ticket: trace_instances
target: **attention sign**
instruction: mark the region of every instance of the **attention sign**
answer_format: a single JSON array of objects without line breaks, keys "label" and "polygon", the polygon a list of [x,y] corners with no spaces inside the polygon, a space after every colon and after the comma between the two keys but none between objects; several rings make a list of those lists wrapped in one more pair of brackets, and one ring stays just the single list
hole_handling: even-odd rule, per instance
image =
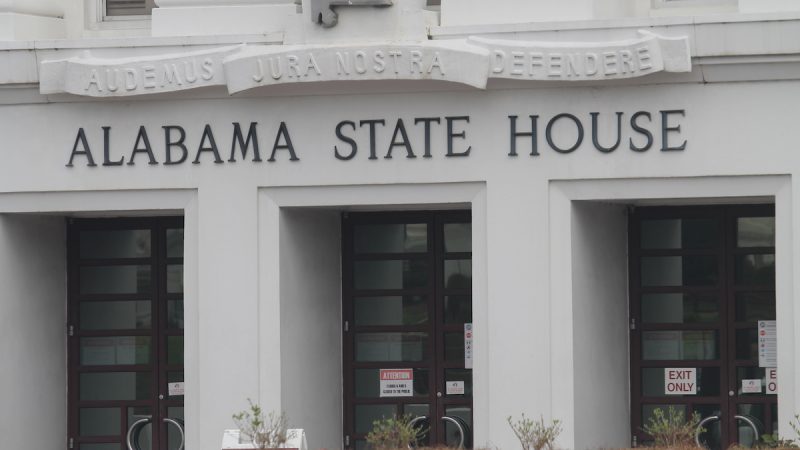
[{"label": "attention sign", "polygon": [[665,395],[697,395],[696,372],[696,368],[664,368],[664,391]]},{"label": "attention sign", "polygon": [[380,369],[380,397],[409,397],[413,396],[413,369]]}]

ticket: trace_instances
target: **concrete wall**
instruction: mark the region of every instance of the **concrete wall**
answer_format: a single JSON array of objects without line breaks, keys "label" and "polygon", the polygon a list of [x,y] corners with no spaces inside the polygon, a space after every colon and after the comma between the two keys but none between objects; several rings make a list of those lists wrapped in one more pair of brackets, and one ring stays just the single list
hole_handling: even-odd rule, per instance
[{"label": "concrete wall", "polygon": [[65,448],[67,435],[66,328],[66,223],[62,217],[0,215],[0,285],[3,291],[0,303],[0,353],[3,363],[0,372],[0,396],[3,406],[0,412],[0,427],[3,437],[3,446],[9,448]]},{"label": "concrete wall", "polygon": [[63,15],[66,5],[71,0],[0,0],[0,12],[12,12],[24,14],[39,15],[53,17],[58,17]]},{"label": "concrete wall", "polygon": [[623,205],[588,202],[573,202],[572,226],[573,302],[575,421],[575,449],[626,447],[630,445],[630,412],[628,298],[627,214]]},{"label": "concrete wall", "polygon": [[[432,193],[465,184],[485,186],[480,210],[473,207],[473,219],[484,229],[483,253],[475,252],[475,358],[476,444],[509,449],[517,445],[504,417],[521,413],[566,421],[561,447],[571,448],[592,438],[582,427],[587,418],[575,411],[578,399],[588,404],[608,400],[603,391],[581,393],[587,383],[573,378],[589,349],[572,327],[588,319],[579,308],[591,286],[574,285],[575,274],[589,269],[572,265],[573,256],[602,257],[587,244],[555,253],[550,246],[598,238],[616,242],[622,232],[609,218],[599,230],[571,231],[561,223],[550,224],[551,186],[556,181],[583,180],[591,193],[615,179],[615,197],[680,202],[692,196],[712,201],[738,193],[735,200],[768,195],[739,180],[780,174],[791,180],[800,174],[800,154],[794,134],[800,82],[742,83],[566,86],[536,85],[527,88],[423,92],[388,83],[384,91],[349,95],[278,95],[249,98],[203,98],[207,90],[174,98],[151,97],[133,100],[61,102],[4,106],[10,120],[0,122],[0,133],[6,140],[0,172],[0,200],[10,199],[35,211],[62,209],[121,214],[150,209],[172,191],[196,191],[196,211],[187,217],[186,343],[187,418],[190,449],[217,450],[223,428],[232,427],[231,414],[244,407],[249,396],[271,410],[285,406],[313,436],[333,436],[333,420],[321,419],[304,404],[292,410],[307,379],[297,375],[309,360],[296,362],[290,353],[312,347],[287,328],[305,313],[327,328],[334,319],[315,310],[318,287],[304,285],[280,268],[303,265],[313,250],[303,239],[316,240],[328,250],[318,255],[338,264],[338,249],[311,212],[261,214],[259,191],[314,192],[311,206],[351,205],[370,196],[366,207],[403,208],[427,203],[433,207],[471,200],[439,198]],[[163,125],[181,125],[187,132],[186,144],[194,157],[205,124],[211,124],[224,160],[228,160],[233,122],[258,122],[263,160],[215,163],[207,150],[198,164],[148,165],[146,155],[138,154],[135,165],[88,167],[80,156],[72,168],[64,167],[82,126],[99,163],[103,152],[103,126],[109,126],[112,158],[129,157],[140,125],[147,127],[155,155],[164,162]],[[577,115],[588,128],[590,111],[600,111],[599,138],[606,144],[615,137],[614,112],[624,111],[622,146],[609,154],[593,149],[589,128],[581,146],[567,155],[549,149],[542,135],[546,121],[562,111]],[[458,152],[471,145],[469,157],[446,157],[446,125],[433,126],[431,137],[432,158],[406,158],[396,147],[393,159],[385,159],[396,119],[404,118],[414,150],[420,155],[424,140],[422,127],[412,127],[413,118],[470,115],[464,138],[455,141]],[[800,322],[793,309],[800,240],[791,238],[800,228],[800,209],[778,208],[778,316]],[[379,158],[369,160],[367,127],[352,132],[361,149],[353,160],[343,161],[334,158],[335,129],[340,120],[386,119],[388,125],[376,131]],[[793,366],[797,345],[793,326],[779,326],[780,366],[796,376],[782,380],[780,397],[783,425],[800,402],[794,388],[800,376]],[[539,156],[529,156],[529,138],[519,138],[519,156],[509,156],[509,118],[514,113],[528,131],[527,114],[539,114]],[[638,109],[652,112],[653,121],[644,122],[654,134],[654,147],[644,153],[628,150],[631,133],[626,121]],[[660,151],[659,110],[685,110],[685,117],[671,117],[682,129],[670,136],[688,142],[684,151]],[[286,149],[278,151],[275,162],[265,161],[282,120],[290,131],[299,161],[290,162]],[[615,283],[596,294],[617,308],[614,322],[628,319]],[[575,140],[575,129],[555,127],[553,138],[562,144]],[[15,444],[29,436],[24,428],[14,427],[0,433]],[[598,326],[587,328],[608,343],[620,339],[611,329]],[[21,254],[25,240],[12,239],[0,255]],[[720,189],[703,191],[693,189],[697,180],[719,180]],[[621,434],[629,421],[623,414],[605,416]],[[637,187],[632,180],[673,180],[650,190]],[[591,215],[575,209],[576,225],[593,224]],[[605,379],[615,378],[626,359],[600,373]],[[71,202],[51,203],[61,193],[76,194]],[[113,203],[99,200],[123,192],[131,195]],[[11,265],[9,280],[21,279],[23,271]],[[569,256],[568,265],[552,264],[552,258]],[[290,247],[299,260],[281,260]],[[326,398],[325,411],[334,411],[333,396]],[[325,272],[326,285],[334,286],[334,273]],[[45,352],[64,347],[52,339]],[[39,324],[39,316],[31,314],[26,323]],[[611,209],[602,208],[598,217],[612,216]],[[304,233],[282,235],[297,226]],[[314,335],[314,343],[334,334]],[[620,261],[616,247],[606,250]],[[1,308],[14,308],[13,298]],[[26,232],[17,226],[14,238]],[[63,308],[62,288],[57,302]]]},{"label": "concrete wall", "polygon": [[[293,426],[306,429],[309,448],[339,448],[342,443],[342,329],[340,212],[327,210],[286,209],[281,212],[280,239],[280,256],[281,376],[281,403]],[[275,230],[261,230],[268,233]]]}]

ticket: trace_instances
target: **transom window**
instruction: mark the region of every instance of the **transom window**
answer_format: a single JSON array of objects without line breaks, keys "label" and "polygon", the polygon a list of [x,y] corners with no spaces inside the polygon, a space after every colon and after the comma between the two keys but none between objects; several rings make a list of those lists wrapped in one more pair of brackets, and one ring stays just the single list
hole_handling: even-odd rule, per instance
[{"label": "transom window", "polygon": [[139,16],[150,15],[155,5],[155,0],[104,0],[104,9],[106,17],[114,17],[121,18]]}]

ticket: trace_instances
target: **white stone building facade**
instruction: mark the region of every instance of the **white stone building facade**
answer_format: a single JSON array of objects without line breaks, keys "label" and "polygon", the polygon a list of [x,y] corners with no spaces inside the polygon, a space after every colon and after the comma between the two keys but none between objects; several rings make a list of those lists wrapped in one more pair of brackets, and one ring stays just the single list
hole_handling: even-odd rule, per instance
[{"label": "white stone building facade", "polygon": [[373,419],[398,412],[426,418],[428,442],[467,447],[518,448],[505,418],[524,414],[562,422],[559,447],[581,449],[629,447],[649,439],[640,429],[655,408],[675,407],[708,418],[700,441],[715,449],[777,431],[792,438],[789,422],[800,409],[799,358],[800,237],[800,148],[796,134],[800,93],[800,3],[789,0],[440,0],[293,1],[261,0],[0,0],[0,354],[4,360],[0,376],[0,430],[4,448],[119,450],[131,443],[152,450],[215,450],[248,398],[289,416],[291,424],[305,430],[309,448],[362,448]]}]

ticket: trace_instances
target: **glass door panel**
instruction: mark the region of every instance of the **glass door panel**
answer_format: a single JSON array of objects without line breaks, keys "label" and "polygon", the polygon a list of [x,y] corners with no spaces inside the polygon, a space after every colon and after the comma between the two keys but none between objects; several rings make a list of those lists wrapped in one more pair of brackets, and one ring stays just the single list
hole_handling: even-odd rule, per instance
[{"label": "glass door panel", "polygon": [[75,448],[94,450],[126,450],[129,434],[137,448],[144,450],[178,450],[180,441],[175,436],[183,430],[169,430],[164,419],[179,414],[182,423],[183,396],[173,395],[168,383],[183,383],[183,240],[182,221],[178,218],[137,219],[84,219],[72,221],[69,226],[68,303],[70,327],[69,356],[69,436]]},{"label": "glass door panel", "polygon": [[[443,444],[453,441],[454,425],[443,417],[452,415],[471,441],[472,371],[464,365],[464,327],[471,322],[471,229],[468,212],[412,212],[407,213],[370,213],[352,214],[345,218],[343,246],[344,266],[345,362],[345,422],[346,448],[367,449],[365,436],[372,428],[374,421],[397,414],[413,417],[420,428],[427,430],[418,443],[426,445]],[[403,375],[407,380],[399,384],[383,377]]]},{"label": "glass door panel", "polygon": [[[751,446],[761,434],[773,432],[776,418],[776,396],[766,392],[768,369],[760,366],[758,330],[759,321],[775,321],[774,275],[775,271],[774,245],[775,239],[773,210],[771,206],[721,206],[717,207],[686,207],[640,208],[633,214],[631,222],[631,303],[632,429],[641,430],[655,409],[679,408],[688,415],[695,411],[705,420],[700,438],[708,448],[723,449],[736,442]],[[683,380],[670,380],[669,375],[684,370],[689,376]],[[649,437],[642,431],[635,431],[637,441],[646,443]]]}]

